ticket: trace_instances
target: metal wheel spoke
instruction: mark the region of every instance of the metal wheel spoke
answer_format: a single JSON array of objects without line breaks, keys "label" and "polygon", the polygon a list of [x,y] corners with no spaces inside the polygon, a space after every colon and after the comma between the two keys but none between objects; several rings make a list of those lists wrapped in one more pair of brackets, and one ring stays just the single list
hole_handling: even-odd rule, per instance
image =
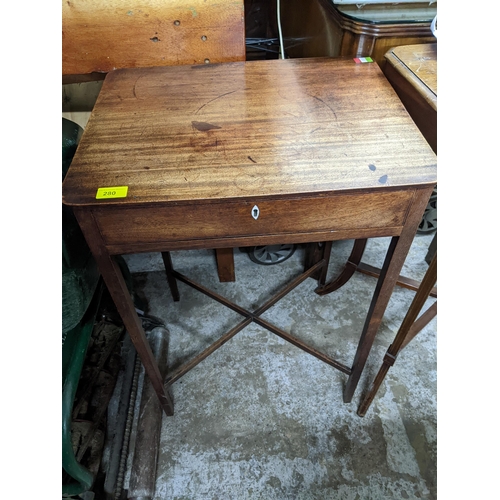
[{"label": "metal wheel spoke", "polygon": [[287,244],[285,245],[271,245],[254,247],[249,254],[250,259],[254,262],[264,265],[270,265],[282,262],[290,257],[295,252],[295,245],[291,244]]}]

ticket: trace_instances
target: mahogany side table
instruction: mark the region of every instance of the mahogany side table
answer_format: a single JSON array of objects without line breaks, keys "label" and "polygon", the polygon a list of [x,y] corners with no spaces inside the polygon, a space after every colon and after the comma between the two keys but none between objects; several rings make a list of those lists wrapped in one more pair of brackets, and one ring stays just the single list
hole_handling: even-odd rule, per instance
[{"label": "mahogany side table", "polygon": [[[108,74],[63,185],[63,203],[72,207],[119,313],[141,359],[166,415],[173,414],[173,403],[166,388],[248,324],[256,322],[347,374],[348,380],[343,394],[345,403],[351,401],[393,289],[436,180],[436,157],[376,63],[357,64],[353,59],[311,58],[133,69],[119,69]],[[220,248],[288,243],[322,242],[375,237],[393,237],[371,302],[353,362],[348,366],[333,360],[259,317],[300,281],[319,271],[323,280],[328,262],[327,254],[287,288],[255,311],[248,311],[215,294],[210,295],[242,315],[242,321],[216,343],[163,381],[122,275],[113,256],[130,253],[163,252],[173,294],[178,278],[209,295],[209,291],[171,269],[168,251],[181,249]]]}]

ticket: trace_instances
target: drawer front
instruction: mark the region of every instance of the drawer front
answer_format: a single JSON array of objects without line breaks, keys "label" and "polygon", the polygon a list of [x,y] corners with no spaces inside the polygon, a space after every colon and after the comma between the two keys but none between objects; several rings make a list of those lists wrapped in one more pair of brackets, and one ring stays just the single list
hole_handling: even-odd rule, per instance
[{"label": "drawer front", "polygon": [[[395,227],[403,226],[414,191],[395,191],[378,193],[339,195],[320,198],[304,198],[244,201],[234,201],[223,203],[202,203],[190,205],[160,205],[152,207],[142,207],[100,208],[93,211],[106,246],[134,245],[161,242],[171,242],[205,240],[286,234],[309,233],[344,230]],[[206,247],[211,248],[208,242]]]}]

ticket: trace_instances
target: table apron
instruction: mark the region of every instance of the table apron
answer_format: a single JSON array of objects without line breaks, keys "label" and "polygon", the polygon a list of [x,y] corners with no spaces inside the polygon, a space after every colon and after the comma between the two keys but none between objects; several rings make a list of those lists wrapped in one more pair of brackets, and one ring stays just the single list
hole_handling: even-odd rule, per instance
[{"label": "table apron", "polygon": [[105,247],[110,255],[117,255],[187,250],[210,249],[217,249],[258,246],[262,245],[295,244],[368,238],[400,236],[403,227],[392,227],[378,230],[369,229],[315,232],[268,235],[263,235],[247,237],[173,241],[159,241],[152,243],[125,244],[109,245]]},{"label": "table apron", "polygon": [[98,227],[104,244],[111,254],[202,248],[217,248],[284,243],[298,243],[384,236],[398,236],[404,226],[415,192],[411,190],[377,192],[319,197],[233,201],[221,203],[164,204],[130,207],[105,206],[91,209],[92,215]]}]

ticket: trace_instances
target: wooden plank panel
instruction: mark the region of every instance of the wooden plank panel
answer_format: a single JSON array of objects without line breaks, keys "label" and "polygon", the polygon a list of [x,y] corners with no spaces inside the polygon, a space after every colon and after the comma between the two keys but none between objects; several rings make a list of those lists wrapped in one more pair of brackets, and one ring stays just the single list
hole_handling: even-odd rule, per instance
[{"label": "wooden plank panel", "polygon": [[245,59],[245,44],[243,0],[153,0],[62,0],[62,33],[63,75],[88,74],[94,72],[108,72],[117,68],[145,67],[170,65],[215,63],[227,61],[241,61]]}]

